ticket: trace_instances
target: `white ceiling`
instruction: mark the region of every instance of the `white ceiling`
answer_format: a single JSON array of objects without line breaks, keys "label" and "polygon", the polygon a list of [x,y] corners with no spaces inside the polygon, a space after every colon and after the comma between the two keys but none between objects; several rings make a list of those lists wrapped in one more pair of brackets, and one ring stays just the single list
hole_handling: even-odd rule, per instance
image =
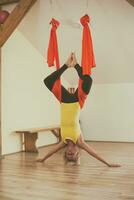
[{"label": "white ceiling", "polygon": [[[61,24],[57,32],[59,47],[60,60],[62,65],[66,61],[67,57],[71,51],[75,51],[75,52],[80,63],[81,57],[81,47],[82,29],[79,23],[79,18],[87,12],[91,18],[91,29],[94,47],[94,49],[97,67],[93,69],[92,75],[95,83],[115,83],[134,82],[134,8],[127,1],[123,0],[82,0],[38,0],[33,7],[26,16],[19,26],[19,30],[23,33],[38,51],[44,56],[46,56],[50,30],[49,22],[51,17],[55,17]],[[73,77],[75,73],[73,70],[68,70],[69,72],[65,74],[66,80],[72,83],[77,79]]]}]

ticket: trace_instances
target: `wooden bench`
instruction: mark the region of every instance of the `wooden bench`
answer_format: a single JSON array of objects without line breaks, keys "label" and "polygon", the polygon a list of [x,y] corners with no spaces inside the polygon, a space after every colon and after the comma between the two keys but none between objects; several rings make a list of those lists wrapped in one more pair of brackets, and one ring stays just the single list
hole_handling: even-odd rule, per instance
[{"label": "wooden bench", "polygon": [[51,131],[58,139],[59,141],[60,139],[60,126],[48,126],[50,127],[40,128],[34,128],[14,131],[14,133],[17,133],[21,135],[22,143],[22,150],[26,152],[38,152],[38,150],[36,146],[36,141],[38,138],[38,134],[41,132]]}]

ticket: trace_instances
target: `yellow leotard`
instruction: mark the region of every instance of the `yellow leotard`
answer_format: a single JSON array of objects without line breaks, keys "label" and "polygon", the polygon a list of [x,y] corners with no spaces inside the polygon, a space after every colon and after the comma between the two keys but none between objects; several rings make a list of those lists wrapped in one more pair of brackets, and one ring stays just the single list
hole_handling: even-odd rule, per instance
[{"label": "yellow leotard", "polygon": [[79,120],[80,110],[80,106],[78,102],[73,102],[75,103],[61,103],[61,136],[64,143],[68,143],[65,141],[68,139],[72,140],[76,145],[76,143],[79,137],[81,132],[80,127]]}]

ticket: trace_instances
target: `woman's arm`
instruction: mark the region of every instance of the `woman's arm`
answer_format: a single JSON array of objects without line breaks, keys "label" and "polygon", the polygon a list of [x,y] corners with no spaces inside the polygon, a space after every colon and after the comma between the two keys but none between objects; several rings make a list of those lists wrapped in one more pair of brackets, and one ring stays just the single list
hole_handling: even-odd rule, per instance
[{"label": "woman's arm", "polygon": [[63,141],[61,141],[61,142],[53,146],[53,148],[42,158],[37,159],[36,161],[39,162],[43,162],[55,153],[64,147],[65,145]]},{"label": "woman's arm", "polygon": [[98,154],[96,151],[83,140],[82,135],[78,140],[78,144],[80,148],[84,149],[86,152],[95,158],[103,163],[109,167],[121,167],[121,165],[117,164],[113,164],[109,163],[103,158],[99,155]]}]

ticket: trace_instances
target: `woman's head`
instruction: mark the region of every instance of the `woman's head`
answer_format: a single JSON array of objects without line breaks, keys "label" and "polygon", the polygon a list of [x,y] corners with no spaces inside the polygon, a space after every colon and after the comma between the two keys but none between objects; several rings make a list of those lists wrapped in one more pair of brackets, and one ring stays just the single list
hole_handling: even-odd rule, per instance
[{"label": "woman's head", "polygon": [[77,147],[72,141],[68,141],[67,144],[64,157],[66,162],[69,162],[67,161],[77,163],[79,159],[79,152]]}]

